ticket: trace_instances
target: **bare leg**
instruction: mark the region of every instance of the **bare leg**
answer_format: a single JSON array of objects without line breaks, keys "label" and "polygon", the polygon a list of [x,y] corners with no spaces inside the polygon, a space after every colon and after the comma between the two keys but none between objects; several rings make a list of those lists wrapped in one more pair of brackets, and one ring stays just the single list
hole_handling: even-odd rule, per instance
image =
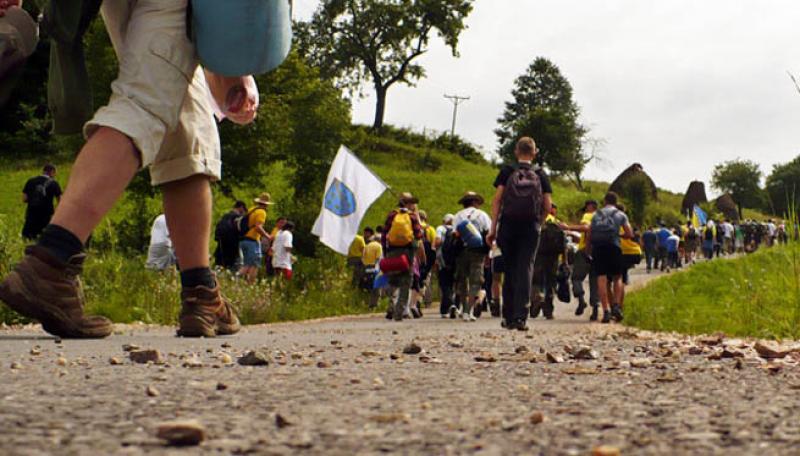
[{"label": "bare leg", "polygon": [[609,301],[608,280],[607,276],[601,275],[597,277],[598,287],[598,292],[602,306],[603,310],[606,311],[609,309]]},{"label": "bare leg", "polygon": [[185,179],[165,184],[162,188],[165,213],[169,230],[181,270],[209,267],[208,241],[210,237],[212,210],[212,201],[209,178],[203,175],[196,175]]},{"label": "bare leg", "polygon": [[69,183],[51,222],[68,230],[84,243],[102,219],[118,200],[140,167],[139,155],[132,141],[125,135],[111,128],[100,127],[90,138],[81,151],[73,166]]}]

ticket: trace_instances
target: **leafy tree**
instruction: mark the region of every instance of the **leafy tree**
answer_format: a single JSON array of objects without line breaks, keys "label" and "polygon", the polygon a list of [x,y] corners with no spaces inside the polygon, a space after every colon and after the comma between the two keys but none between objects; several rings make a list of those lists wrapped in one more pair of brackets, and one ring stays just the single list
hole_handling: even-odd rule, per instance
[{"label": "leafy tree", "polygon": [[387,92],[396,82],[412,86],[425,75],[425,69],[415,61],[427,51],[432,32],[436,31],[456,57],[459,36],[466,27],[464,21],[472,9],[473,0],[323,0],[309,23],[298,24],[297,34],[302,52],[308,56],[314,66],[321,69],[323,78],[335,78],[342,87],[357,91],[367,80],[372,83],[376,97],[376,107],[373,128],[378,130],[383,126]]},{"label": "leafy tree", "polygon": [[796,214],[800,213],[800,179],[800,155],[797,158],[787,163],[775,165],[772,171],[766,180],[766,190],[772,211],[777,215],[786,216],[792,213]]},{"label": "leafy tree", "polygon": [[650,184],[645,175],[639,173],[626,180],[624,183],[623,192],[625,199],[628,204],[627,208],[628,214],[635,225],[642,226],[646,220],[647,207],[649,203],[651,192]]},{"label": "leafy tree", "polygon": [[499,126],[495,131],[500,144],[499,153],[502,158],[509,161],[513,160],[514,147],[517,139],[523,136],[533,136],[540,151],[539,160],[557,175],[564,175],[573,181],[579,189],[582,188],[582,173],[586,166],[594,157],[593,152],[588,152],[584,145],[587,141],[588,128],[579,123],[580,108],[573,99],[573,91],[570,83],[555,64],[546,58],[538,56],[523,74],[516,79],[511,101],[507,102],[503,115],[498,121]]},{"label": "leafy tree", "polygon": [[737,205],[737,208],[740,218],[742,218],[742,208],[759,208],[762,204],[763,200],[762,195],[762,190],[759,186],[762,175],[762,173],[758,164],[750,160],[737,159],[719,164],[714,168],[712,176],[712,186],[717,190],[721,192],[729,192]]}]

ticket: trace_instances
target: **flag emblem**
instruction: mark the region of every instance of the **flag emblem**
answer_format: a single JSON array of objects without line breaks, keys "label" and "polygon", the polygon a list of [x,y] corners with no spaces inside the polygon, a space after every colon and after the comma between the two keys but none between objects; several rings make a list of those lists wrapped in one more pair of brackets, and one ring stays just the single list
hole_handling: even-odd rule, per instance
[{"label": "flag emblem", "polygon": [[346,217],[356,212],[357,207],[355,195],[345,184],[338,179],[334,179],[327,191],[324,200],[325,208],[337,215],[341,217]]}]

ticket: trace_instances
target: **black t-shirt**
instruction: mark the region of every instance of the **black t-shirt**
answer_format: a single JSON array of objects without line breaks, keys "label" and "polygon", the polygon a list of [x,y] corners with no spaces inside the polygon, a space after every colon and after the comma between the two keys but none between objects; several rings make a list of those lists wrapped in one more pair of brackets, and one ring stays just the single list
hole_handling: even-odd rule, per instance
[{"label": "black t-shirt", "polygon": [[[505,186],[509,178],[517,167],[512,165],[505,165],[500,171],[494,183],[494,187]],[[542,193],[547,193],[552,194],[552,188],[548,177],[542,168],[536,168],[534,170],[539,177],[541,183]]]},{"label": "black t-shirt", "polygon": [[62,196],[62,191],[57,181],[47,176],[37,176],[28,180],[23,189],[23,193],[27,196],[29,214],[42,215],[52,215],[54,212],[54,199]]}]

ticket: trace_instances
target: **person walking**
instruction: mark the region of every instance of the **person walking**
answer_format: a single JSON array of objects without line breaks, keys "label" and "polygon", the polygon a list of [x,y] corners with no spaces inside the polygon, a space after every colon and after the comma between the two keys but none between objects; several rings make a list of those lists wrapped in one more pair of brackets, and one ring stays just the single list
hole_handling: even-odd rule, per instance
[{"label": "person walking", "polygon": [[695,263],[695,256],[699,246],[700,235],[697,230],[693,225],[691,221],[688,221],[686,227],[686,233],[684,237],[685,241],[684,250],[684,262],[687,266]]},{"label": "person walking", "polygon": [[156,217],[151,228],[150,242],[148,250],[148,255],[145,266],[148,269],[156,271],[163,271],[176,264],[176,260],[172,246],[166,219],[166,216],[162,213]]},{"label": "person walking", "polygon": [[240,265],[241,255],[239,247],[239,242],[240,238],[238,229],[235,221],[247,213],[247,205],[242,201],[236,201],[232,210],[224,215],[219,221],[215,227],[214,238],[217,244],[214,254],[215,263],[218,267],[226,269],[234,273],[238,271]]},{"label": "person walking", "polygon": [[[619,301],[622,291],[623,262],[620,237],[632,238],[633,234],[627,215],[615,207],[618,203],[618,195],[613,192],[608,192],[604,198],[604,207],[598,211],[593,218],[587,236],[587,249],[593,259],[592,265],[598,277],[598,289],[603,309],[603,323],[609,323],[612,319],[618,322],[623,321],[623,314],[621,305]],[[624,234],[620,236],[620,228]]]},{"label": "person walking", "polygon": [[457,312],[455,308],[455,260],[458,254],[456,245],[455,230],[453,226],[454,214],[446,214],[443,219],[443,224],[437,227],[434,245],[436,253],[436,266],[438,270],[438,281],[440,289],[440,314],[442,318],[446,318],[450,313],[455,318]]},{"label": "person walking", "polygon": [[680,269],[680,256],[679,252],[680,240],[679,230],[675,229],[672,233],[667,239],[667,253],[668,255],[666,272],[669,272],[673,269]]},{"label": "person walking", "polygon": [[[106,318],[84,314],[85,301],[78,278],[82,272],[86,257],[83,249],[91,233],[116,203],[137,172],[148,167],[152,184],[161,188],[167,222],[177,257],[181,265],[181,309],[178,319],[178,334],[187,337],[210,337],[238,332],[240,325],[232,307],[222,296],[217,281],[209,266],[209,246],[212,210],[211,182],[221,178],[220,142],[211,101],[221,107],[222,114],[235,123],[246,124],[254,120],[258,106],[258,92],[252,77],[224,77],[200,68],[195,46],[186,31],[188,1],[183,0],[102,1],[100,11],[118,58],[120,68],[109,100],[83,128],[87,139],[71,169],[70,180],[50,222],[34,245],[27,249],[23,258],[0,285],[0,299],[20,314],[41,322],[45,330],[60,337],[83,338],[103,338],[113,333],[113,324]],[[56,16],[56,21],[73,19],[88,24],[96,11],[90,8],[86,19],[80,14]],[[235,104],[225,103],[231,93],[240,94]],[[8,2],[0,2],[0,15],[8,8]]]},{"label": "person walking", "polygon": [[559,259],[566,256],[567,239],[564,231],[561,227],[557,217],[557,205],[552,202],[550,213],[546,218],[541,230],[539,243],[534,262],[534,268],[530,314],[530,318],[537,318],[540,311],[547,320],[554,320],[554,303],[559,263]]},{"label": "person walking", "polygon": [[646,272],[649,274],[652,270],[657,254],[657,249],[658,239],[653,227],[649,227],[642,235],[642,242],[641,246],[644,252],[646,265]]},{"label": "person walking", "polygon": [[276,236],[272,243],[272,249],[273,253],[272,262],[273,269],[277,277],[290,281],[293,276],[293,264],[294,260],[292,255],[293,249],[293,231],[295,227],[294,223],[290,221],[286,221],[281,229]]},{"label": "person walking", "polygon": [[264,238],[271,240],[269,233],[266,232],[264,227],[267,217],[267,211],[268,207],[274,204],[271,200],[269,193],[264,192],[259,197],[254,199],[255,205],[245,214],[247,231],[239,243],[239,246],[242,253],[243,263],[240,273],[250,284],[255,283],[262,258],[262,252],[261,239]]},{"label": "person walking", "polygon": [[349,247],[347,258],[347,265],[352,271],[351,286],[355,288],[359,287],[364,271],[364,267],[362,259],[366,245],[366,242],[364,237],[358,234],[356,234]]},{"label": "person walking", "polygon": [[363,234],[366,243],[362,259],[362,263],[365,271],[362,280],[361,288],[365,290],[369,291],[369,309],[376,309],[381,293],[381,289],[374,286],[374,283],[379,271],[379,263],[383,256],[383,249],[381,245],[380,239],[372,228],[368,227],[364,229]]},{"label": "person walking", "polygon": [[419,213],[421,225],[424,233],[423,240],[423,247],[425,251],[426,263],[420,263],[420,287],[421,299],[426,307],[430,307],[433,301],[433,290],[431,285],[436,259],[436,252],[434,246],[437,235],[436,228],[428,223],[428,214],[420,209]]},{"label": "person walking", "polygon": [[668,265],[668,251],[667,247],[669,238],[673,233],[668,229],[664,223],[661,223],[659,229],[656,234],[658,239],[658,262],[657,269],[663,272],[667,269]]},{"label": "person walking", "polygon": [[417,211],[418,199],[410,193],[405,192],[400,195],[397,209],[390,212],[384,224],[383,233],[383,247],[386,258],[383,263],[387,260],[392,260],[393,270],[383,272],[389,274],[389,285],[390,307],[387,313],[387,318],[392,318],[396,321],[402,321],[405,315],[410,312],[411,289],[413,284],[413,265],[416,256],[424,259],[424,250],[422,244],[423,232]]},{"label": "person walking", "polygon": [[591,199],[584,202],[583,213],[582,217],[579,225],[571,225],[561,224],[562,229],[578,233],[581,235],[578,245],[578,249],[574,260],[571,278],[573,294],[579,301],[574,315],[579,316],[583,315],[587,306],[584,282],[588,276],[589,284],[589,303],[592,307],[592,311],[590,315],[590,321],[596,321],[598,318],[600,299],[597,286],[597,277],[591,266],[591,258],[587,251],[586,234],[589,230],[591,222],[598,208],[598,204],[596,200]]},{"label": "person walking", "polygon": [[514,153],[517,160],[516,166],[508,165],[501,169],[494,183],[496,189],[492,206],[492,227],[487,239],[489,246],[495,239],[503,253],[506,271],[503,286],[503,319],[501,324],[508,329],[528,330],[527,322],[532,280],[534,255],[539,238],[539,228],[544,219],[544,215],[550,212],[552,189],[546,173],[539,167],[533,167],[538,152],[533,138],[523,137],[516,144]]},{"label": "person walking", "polygon": [[716,235],[716,229],[715,225],[713,221],[709,220],[703,230],[702,239],[703,237],[702,245],[702,249],[706,260],[712,260],[714,252],[714,247]]},{"label": "person walking", "polygon": [[483,285],[484,273],[483,269],[485,260],[489,250],[487,246],[486,236],[490,231],[492,224],[492,220],[486,212],[480,209],[484,202],[484,198],[475,192],[467,191],[458,202],[464,208],[455,214],[454,226],[465,247],[456,259],[456,291],[463,298],[462,320],[467,321],[477,321],[473,310],[482,303],[479,297]]},{"label": "person walking", "polygon": [[50,222],[55,210],[54,200],[59,202],[63,191],[55,179],[56,173],[56,166],[47,163],[43,168],[41,175],[29,179],[24,186],[22,192],[22,202],[26,204],[25,219],[22,234],[25,239],[36,240]]}]

